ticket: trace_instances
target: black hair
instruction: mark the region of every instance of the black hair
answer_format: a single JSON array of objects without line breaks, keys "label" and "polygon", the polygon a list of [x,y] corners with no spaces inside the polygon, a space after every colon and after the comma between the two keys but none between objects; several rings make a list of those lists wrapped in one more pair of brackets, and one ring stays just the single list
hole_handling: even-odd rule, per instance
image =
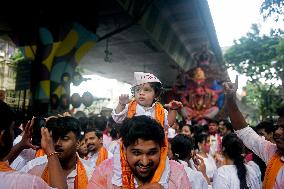
[{"label": "black hair", "polygon": [[104,132],[106,128],[107,124],[107,118],[105,116],[99,115],[93,115],[95,116],[91,116],[89,119],[89,127],[96,128],[96,129],[101,131]]},{"label": "black hair", "polygon": [[186,124],[184,124],[179,127],[181,131],[184,126],[188,127],[191,133],[193,134],[194,133],[194,129],[192,125]]},{"label": "black hair", "polygon": [[99,115],[95,118],[94,123],[95,127],[99,130],[103,132],[104,131],[105,131],[107,124],[107,118],[105,116]]},{"label": "black hair", "polygon": [[80,123],[77,119],[72,117],[67,116],[65,117],[53,118],[49,119],[46,123],[46,127],[53,132],[53,137],[58,136],[60,137],[61,136],[66,134],[71,131],[73,132],[78,140],[81,138],[81,130]]},{"label": "black hair", "polygon": [[208,126],[206,125],[202,126],[198,125],[193,126],[194,128],[194,134],[197,135],[204,134],[208,134]]},{"label": "black hair", "polygon": [[[164,90],[163,87],[162,83],[158,82],[149,82],[149,84],[153,89],[155,93],[155,98],[159,98],[162,94]],[[135,87],[137,86],[135,86],[131,88],[131,92],[134,97],[135,95]]]},{"label": "black hair", "polygon": [[0,146],[0,158],[1,160],[6,156],[8,155],[10,151],[13,146],[13,139],[11,134],[9,134],[10,132],[9,130],[11,129],[13,121],[14,121],[14,115],[12,111],[8,105],[4,102],[0,100],[0,131],[4,131],[5,132],[2,138],[2,142],[6,145]]},{"label": "black hair", "polygon": [[228,130],[232,132],[234,132],[233,127],[230,121],[223,119],[225,120],[220,120],[219,123],[220,125],[220,122],[223,122],[223,124],[227,129]]},{"label": "black hair", "polygon": [[91,115],[88,119],[88,124],[87,128],[95,128],[94,121],[96,119],[97,115]]},{"label": "black hair", "polygon": [[195,149],[199,149],[198,144],[199,143],[203,143],[201,142],[206,141],[209,136],[208,133],[207,133],[201,132],[203,133],[199,133],[199,134],[195,136]]},{"label": "black hair", "polygon": [[155,120],[147,116],[143,115],[141,116],[134,116],[134,117],[130,119],[126,119],[123,123],[120,129],[120,135],[122,139],[123,143],[126,148],[132,144],[133,144],[139,139],[147,140],[152,140],[162,146],[164,142],[165,136],[163,127]]},{"label": "black hair", "polygon": [[113,141],[114,140],[115,140],[119,138],[119,126],[117,125],[113,125],[110,131],[110,133],[109,133]]},{"label": "black hair", "polygon": [[280,106],[277,110],[277,112],[278,116],[283,117],[284,117],[284,105]]},{"label": "black hair", "polygon": [[19,128],[18,127],[14,127],[13,129],[14,133],[14,138],[15,138],[20,135],[23,131]]},{"label": "black hair", "polygon": [[112,128],[115,124],[116,126],[116,123],[112,117],[111,115],[107,120],[107,127],[108,127]]},{"label": "black hair", "polygon": [[237,175],[240,181],[240,189],[248,189],[246,178],[247,171],[246,167],[244,163],[244,156],[241,154],[244,154],[245,148],[242,141],[239,139],[235,133],[230,133],[226,135],[225,135],[222,140],[222,145],[224,149],[224,154],[228,156],[232,161],[233,159],[234,164],[236,167],[237,171]]},{"label": "black hair", "polygon": [[86,117],[81,117],[77,120],[79,120],[81,127],[82,131],[85,131],[88,125],[89,121],[90,120]]},{"label": "black hair", "polygon": [[8,105],[4,102],[0,100],[0,130],[9,130],[11,125],[14,120],[14,114]]},{"label": "black hair", "polygon": [[119,129],[120,125],[114,121],[112,117],[110,116],[108,119],[107,123],[107,127],[109,132],[110,137],[111,135],[112,140],[117,140],[119,137]]},{"label": "black hair", "polygon": [[275,124],[274,126],[274,121],[272,120],[267,120],[263,121],[256,125],[255,130],[257,131],[262,129],[266,130],[264,131],[269,134],[269,133],[273,133],[276,129]]},{"label": "black hair", "polygon": [[208,123],[208,125],[211,123],[216,123],[214,124],[218,125],[218,121],[214,119],[206,118],[206,119]]},{"label": "black hair", "polygon": [[85,113],[82,111],[78,111],[74,114],[73,118],[74,116],[77,120],[78,119],[82,117],[86,117],[85,118],[87,117]]},{"label": "black hair", "polygon": [[102,131],[99,130],[95,128],[87,128],[84,133],[84,135],[85,135],[90,132],[94,132],[95,134],[98,138],[102,138],[103,136],[103,135]]},{"label": "black hair", "polygon": [[173,155],[173,158],[174,160],[179,162],[178,159],[183,160],[184,160],[190,156],[192,149],[193,151],[193,146],[191,138],[183,134],[178,134],[172,139],[170,143],[171,143],[171,147]]}]

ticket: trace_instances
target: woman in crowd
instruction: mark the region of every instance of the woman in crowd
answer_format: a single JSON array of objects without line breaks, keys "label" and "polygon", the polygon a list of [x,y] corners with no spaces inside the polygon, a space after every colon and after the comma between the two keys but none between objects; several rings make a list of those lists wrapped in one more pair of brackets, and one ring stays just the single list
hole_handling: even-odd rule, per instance
[{"label": "woman in crowd", "polygon": [[217,168],[214,158],[209,154],[210,148],[210,136],[206,133],[202,132],[202,133],[196,136],[195,138],[196,146],[198,149],[197,154],[202,157],[206,166],[206,173],[207,175],[210,179],[212,182],[213,175]]},{"label": "woman in crowd", "polygon": [[218,169],[214,174],[213,181],[213,189],[221,189],[219,188],[226,189],[261,189],[261,184],[260,171],[257,172],[253,167],[244,163],[244,146],[241,140],[234,133],[230,133],[223,137],[222,144],[222,152],[224,159],[224,165]]},{"label": "woman in crowd", "polygon": [[191,139],[187,136],[183,134],[180,134],[176,136],[171,140],[171,145],[172,149],[173,159],[183,165],[186,172],[191,183],[193,189],[207,189],[208,187],[208,182],[206,181],[210,181],[206,175],[206,168],[202,159],[200,159],[200,164],[196,166],[197,170],[193,170],[189,165],[189,160],[190,160],[192,156],[193,146]]}]

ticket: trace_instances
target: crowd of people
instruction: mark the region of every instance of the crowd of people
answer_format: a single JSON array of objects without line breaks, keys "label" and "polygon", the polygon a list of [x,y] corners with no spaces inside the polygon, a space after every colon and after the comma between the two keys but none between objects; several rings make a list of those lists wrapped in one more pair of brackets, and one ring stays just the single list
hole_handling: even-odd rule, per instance
[{"label": "crowd of people", "polygon": [[109,118],[101,115],[68,114],[46,117],[43,125],[39,131],[39,144],[35,144],[35,127],[39,119],[33,118],[21,126],[22,131],[19,135],[14,137],[19,132],[14,132],[16,120],[13,113],[7,104],[0,100],[0,188],[6,189],[19,188],[34,188],[83,189],[103,188],[110,189],[114,188],[131,189],[137,188],[142,189],[205,189],[209,188],[218,189],[279,189],[284,188],[284,107],[278,109],[278,121],[266,120],[253,127],[247,124],[235,101],[235,89],[233,83],[224,83],[224,90],[226,97],[225,109],[228,114],[228,119],[217,120],[211,119],[206,119],[207,125],[199,125],[193,121],[189,123],[175,119],[183,103],[174,100],[164,106],[158,101],[163,89],[161,81],[153,74],[140,72],[134,72],[133,99],[123,93],[119,98],[119,102]]}]

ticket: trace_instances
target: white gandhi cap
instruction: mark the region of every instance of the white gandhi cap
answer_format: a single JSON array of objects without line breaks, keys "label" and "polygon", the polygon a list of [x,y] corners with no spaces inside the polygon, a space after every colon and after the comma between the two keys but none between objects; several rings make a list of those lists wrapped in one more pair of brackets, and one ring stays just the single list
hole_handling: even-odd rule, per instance
[{"label": "white gandhi cap", "polygon": [[161,83],[161,82],[157,77],[150,73],[138,72],[134,72],[134,81],[133,86],[135,86],[151,82],[157,82]]}]

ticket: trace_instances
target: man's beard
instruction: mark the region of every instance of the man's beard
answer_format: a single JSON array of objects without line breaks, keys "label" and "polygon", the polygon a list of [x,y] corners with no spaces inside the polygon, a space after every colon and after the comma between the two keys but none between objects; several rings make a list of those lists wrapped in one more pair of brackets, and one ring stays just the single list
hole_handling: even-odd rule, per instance
[{"label": "man's beard", "polygon": [[155,171],[154,171],[150,173],[149,174],[148,176],[144,177],[139,175],[136,170],[132,170],[133,174],[136,178],[144,183],[149,182],[150,182],[150,181],[154,175]]},{"label": "man's beard", "polygon": [[[137,164],[135,164],[135,166],[134,170],[132,169],[131,169],[133,174],[136,178],[144,183],[149,182],[150,182],[150,181],[154,175],[154,174],[156,170],[157,169],[152,169],[151,171],[146,177],[144,176],[139,175],[139,174],[135,168],[136,168],[139,163]],[[150,164],[148,165],[152,167],[154,165]]]}]

